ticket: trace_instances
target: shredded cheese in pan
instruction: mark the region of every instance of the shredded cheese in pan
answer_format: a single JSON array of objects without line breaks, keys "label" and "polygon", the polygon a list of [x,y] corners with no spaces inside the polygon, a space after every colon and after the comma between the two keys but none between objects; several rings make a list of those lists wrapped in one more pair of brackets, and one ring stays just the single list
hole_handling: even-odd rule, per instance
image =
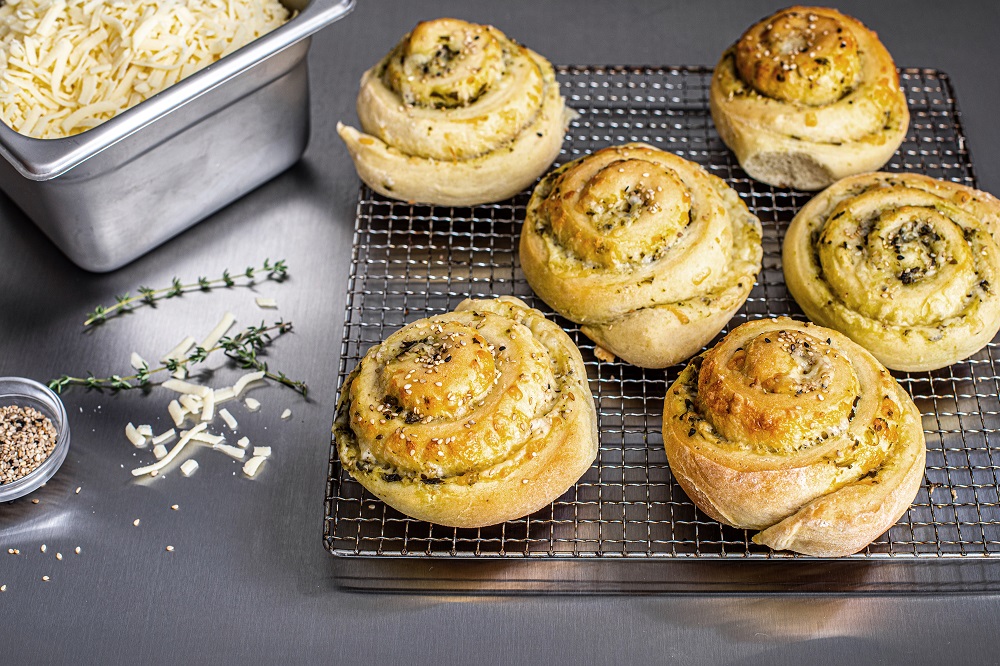
[{"label": "shredded cheese in pan", "polygon": [[0,118],[19,133],[38,138],[56,138],[81,133],[126,110],[287,22],[290,13],[276,0],[134,0],[107,2],[91,0],[7,0],[0,8]]}]

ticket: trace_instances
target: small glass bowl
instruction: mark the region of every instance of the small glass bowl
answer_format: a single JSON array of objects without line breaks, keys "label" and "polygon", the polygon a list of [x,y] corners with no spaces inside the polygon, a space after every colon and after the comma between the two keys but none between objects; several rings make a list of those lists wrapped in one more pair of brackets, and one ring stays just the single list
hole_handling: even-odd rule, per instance
[{"label": "small glass bowl", "polygon": [[50,419],[57,432],[57,441],[54,450],[40,465],[27,475],[13,482],[0,484],[0,502],[12,501],[35,490],[51,478],[64,462],[70,446],[70,430],[66,411],[60,398],[49,388],[33,380],[17,377],[0,377],[0,406],[16,405],[22,407],[32,407]]}]

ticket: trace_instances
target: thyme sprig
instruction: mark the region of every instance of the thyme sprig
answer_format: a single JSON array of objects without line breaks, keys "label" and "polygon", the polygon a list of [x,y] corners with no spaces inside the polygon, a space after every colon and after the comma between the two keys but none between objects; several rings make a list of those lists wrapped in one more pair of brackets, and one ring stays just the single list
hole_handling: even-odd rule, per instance
[{"label": "thyme sprig", "polygon": [[251,286],[260,278],[281,282],[288,277],[288,268],[284,259],[273,262],[266,258],[260,267],[247,267],[242,273],[232,273],[229,269],[224,270],[221,277],[212,279],[200,275],[194,282],[184,283],[177,277],[172,278],[170,287],[155,289],[144,286],[137,287],[138,294],[126,293],[115,297],[116,303],[106,306],[98,306],[88,314],[83,326],[88,326],[102,322],[110,318],[133,310],[143,305],[152,305],[159,301],[180,296],[185,293],[197,291],[210,291],[217,288],[232,288],[242,281]]},{"label": "thyme sprig", "polygon": [[276,338],[293,330],[292,322],[279,321],[269,325],[263,322],[258,326],[250,326],[234,336],[221,338],[215,346],[209,349],[197,346],[184,358],[167,360],[161,365],[151,369],[145,364],[133,374],[124,376],[115,374],[108,377],[99,378],[88,372],[86,378],[64,375],[48,382],[49,388],[61,394],[65,388],[74,385],[84,386],[89,389],[109,389],[115,391],[144,388],[150,385],[152,376],[162,372],[175,372],[182,368],[189,369],[193,366],[206,360],[212,353],[220,350],[242,368],[263,371],[268,379],[289,387],[307,397],[309,388],[305,382],[290,379],[282,372],[272,372],[261,356],[267,346]]}]

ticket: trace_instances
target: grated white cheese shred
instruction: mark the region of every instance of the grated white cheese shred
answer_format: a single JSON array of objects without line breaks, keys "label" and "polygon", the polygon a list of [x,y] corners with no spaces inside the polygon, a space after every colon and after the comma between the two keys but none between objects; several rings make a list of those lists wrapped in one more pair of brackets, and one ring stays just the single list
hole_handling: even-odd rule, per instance
[{"label": "grated white cheese shred", "polygon": [[208,444],[214,446],[225,441],[224,437],[220,435],[216,435],[206,432],[201,432],[192,436],[192,440]]},{"label": "grated white cheese shred", "polygon": [[247,448],[250,442],[248,437],[244,436],[237,441],[237,445],[242,448]]},{"label": "grated white cheese shred", "polygon": [[146,438],[152,438],[153,436],[152,427],[149,425],[140,425],[136,427],[136,431],[141,435]]},{"label": "grated white cheese shred", "polygon": [[183,409],[185,414],[193,414],[201,412],[203,404],[202,400],[198,397],[192,394],[183,394],[178,399]]},{"label": "grated white cheese shred", "polygon": [[203,409],[201,415],[201,421],[213,421],[215,414],[215,406],[214,391],[209,390],[204,396],[203,403]]},{"label": "grated white cheese shred", "polygon": [[191,459],[186,461],[181,465],[180,469],[182,473],[185,477],[190,477],[200,467],[196,460]]},{"label": "grated white cheese shred", "polygon": [[178,360],[184,358],[189,352],[195,344],[195,340],[192,336],[187,336],[174,348],[168,352],[165,356],[161,358],[161,361],[165,363],[174,360]]},{"label": "grated white cheese shred", "polygon": [[9,0],[0,7],[0,119],[20,133],[38,138],[55,138],[76,134],[98,125],[287,22],[290,13],[276,0],[148,0],[106,1],[88,0]]},{"label": "grated white cheese shred", "polygon": [[292,416],[292,412],[290,409],[286,408],[281,414],[281,419],[287,419],[291,417]]},{"label": "grated white cheese shred", "polygon": [[162,387],[176,392],[181,394],[194,395],[204,398],[208,394],[212,392],[211,388],[175,379],[171,379],[163,382]]},{"label": "grated white cheese shred", "polygon": [[156,444],[153,449],[153,453],[156,459],[160,460],[167,455],[167,451],[166,447],[162,444]]},{"label": "grated white cheese shred", "polygon": [[225,388],[214,390],[214,399],[216,405],[226,402],[235,398],[235,393],[232,387],[227,387]]},{"label": "grated white cheese shred", "polygon": [[212,447],[236,459],[243,459],[246,452],[244,449],[226,444],[217,444]]},{"label": "grated white cheese shred", "polygon": [[264,308],[271,309],[277,309],[278,306],[276,300],[273,298],[260,297],[256,297],[255,301],[258,307],[264,309]]},{"label": "grated white cheese shred", "polygon": [[249,477],[254,477],[262,463],[267,459],[260,456],[254,456],[243,465],[243,472]]},{"label": "grated white cheese shred", "polygon": [[244,400],[244,403],[248,410],[252,412],[256,412],[260,407],[260,402],[253,398],[249,397]]},{"label": "grated white cheese shred", "polygon": [[176,430],[172,428],[152,438],[152,442],[154,445],[161,445],[173,439],[176,435]]},{"label": "grated white cheese shred", "polygon": [[266,458],[271,455],[271,446],[265,446],[261,447],[255,446],[253,449],[253,455]]},{"label": "grated white cheese shred", "polygon": [[[183,449],[193,436],[201,432],[207,428],[207,423],[200,423],[189,431],[184,432],[178,442],[167,454],[164,458],[153,464],[132,470],[133,476],[141,476],[153,472],[157,472],[170,463]],[[186,461],[185,466],[189,462],[195,461]],[[183,471],[184,465],[182,465],[182,473]]]},{"label": "grated white cheese shred", "polygon": [[140,448],[145,447],[147,443],[146,439],[130,421],[125,428],[126,436],[133,445]]},{"label": "grated white cheese shred", "polygon": [[239,378],[235,383],[233,387],[234,395],[239,397],[249,384],[262,380],[265,375],[265,371],[257,371],[255,372],[249,373]]},{"label": "grated white cheese shred", "polygon": [[174,422],[175,426],[180,427],[184,422],[186,413],[179,402],[175,399],[170,401],[168,405],[168,412]]},{"label": "grated white cheese shred", "polygon": [[237,430],[238,424],[237,420],[235,419],[227,409],[223,408],[218,411],[219,415],[227,425],[233,431]]},{"label": "grated white cheese shred", "polygon": [[148,364],[137,352],[132,352],[130,356],[130,365],[136,370],[140,370],[144,368],[148,368]]},{"label": "grated white cheese shred", "polygon": [[199,346],[203,349],[208,350],[216,346],[220,339],[226,334],[236,321],[235,315],[230,312],[226,312],[220,321],[205,338]]}]

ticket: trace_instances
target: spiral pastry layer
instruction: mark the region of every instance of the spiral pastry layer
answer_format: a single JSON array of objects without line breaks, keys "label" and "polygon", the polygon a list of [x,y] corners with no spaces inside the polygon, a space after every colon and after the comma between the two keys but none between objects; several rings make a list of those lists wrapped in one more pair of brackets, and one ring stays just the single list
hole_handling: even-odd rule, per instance
[{"label": "spiral pastry layer", "polygon": [[387,504],[412,517],[454,527],[483,527],[524,516],[552,502],[580,478],[596,458],[598,443],[596,412],[581,354],[564,330],[514,297],[491,300],[464,300],[453,312],[413,322],[368,351],[343,386],[333,430],[342,465],[358,481]]},{"label": "spiral pastry layer", "polygon": [[872,173],[843,179],[811,200],[794,218],[783,243],[783,270],[790,293],[811,320],[844,333],[873,353],[884,365],[895,370],[920,371],[944,367],[972,355],[992,340],[1000,327],[1000,300],[998,296],[1000,264],[1000,201],[985,192],[915,174]]},{"label": "spiral pastry layer", "polygon": [[551,64],[537,53],[508,39],[496,28],[453,19],[441,19],[420,23],[379,63],[364,74],[356,106],[363,132],[338,123],[338,132],[346,144],[361,179],[373,189],[386,196],[407,201],[462,206],[504,200],[528,187],[549,167],[559,153],[572,112],[565,108]]},{"label": "spiral pastry layer", "polygon": [[529,201],[520,241],[520,261],[530,286],[549,306],[581,326],[581,331],[607,350],[638,366],[658,368],[680,362],[698,351],[720,331],[748,297],[762,262],[761,226],[734,190],[698,165],[645,144],[634,143],[606,148],[560,167],[542,179]]},{"label": "spiral pastry layer", "polygon": [[714,72],[710,90],[710,111],[722,139],[735,153],[742,167],[751,177],[771,185],[816,191],[843,177],[882,168],[905,138],[910,117],[892,58],[873,32],[856,20],[829,8],[796,6],[780,11],[749,28],[723,55]]},{"label": "spiral pastry layer", "polygon": [[888,529],[906,511],[917,492],[923,475],[926,453],[919,412],[908,395],[872,355],[840,333],[816,325],[782,318],[750,321],[731,331],[716,347],[693,360],[666,393],[663,423],[664,445],[672,473],[692,501],[710,517],[738,528],[761,530],[752,540],[778,550],[791,550],[809,555],[832,557],[856,553]]}]

